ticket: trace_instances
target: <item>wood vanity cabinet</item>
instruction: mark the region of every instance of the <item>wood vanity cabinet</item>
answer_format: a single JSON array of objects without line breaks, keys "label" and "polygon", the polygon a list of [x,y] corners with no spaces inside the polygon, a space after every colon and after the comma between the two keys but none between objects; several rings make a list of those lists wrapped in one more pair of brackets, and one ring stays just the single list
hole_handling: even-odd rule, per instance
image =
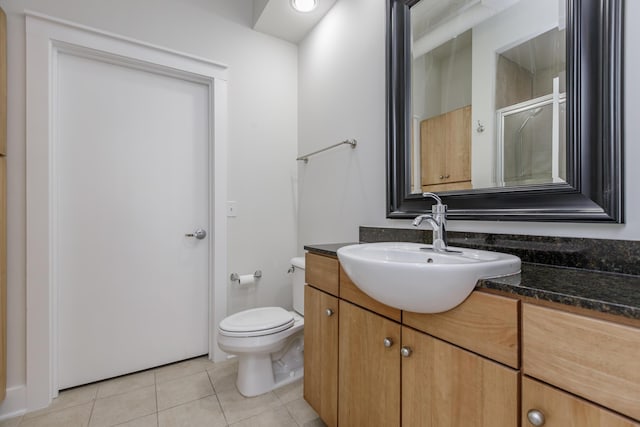
[{"label": "wood vanity cabinet", "polygon": [[465,427],[512,427],[518,424],[518,371],[411,328],[340,299],[338,417],[339,426],[368,426],[393,427],[397,426],[426,427],[456,426]]},{"label": "wood vanity cabinet", "polygon": [[421,167],[422,187],[423,191],[440,191],[455,190],[471,188],[471,106],[469,105],[429,119],[423,120],[420,125],[421,157]]},{"label": "wood vanity cabinet", "polygon": [[[304,396],[328,426],[407,427],[527,427],[541,425],[548,427],[640,427],[640,328],[585,316],[558,309],[526,303],[517,298],[475,291],[460,305],[445,313],[423,314],[399,311],[372,299],[358,289],[348,278],[335,257],[307,254],[307,286],[305,290],[305,365]],[[545,417],[543,424],[535,423],[535,416]]]},{"label": "wood vanity cabinet", "polygon": [[539,416],[544,417],[544,427],[638,427],[640,424],[565,392],[525,376],[522,383],[522,426],[534,426],[528,419],[529,412],[537,411]]},{"label": "wood vanity cabinet", "polygon": [[407,327],[402,327],[402,346],[411,353],[402,358],[402,425],[409,427],[440,427],[447,426],[470,427],[514,427],[518,425],[518,394],[519,372],[426,334],[419,332]]},{"label": "wood vanity cabinet", "polygon": [[344,301],[340,300],[339,357],[338,424],[341,426],[400,427],[400,374],[401,364],[399,351],[401,339],[401,328],[400,324]]},{"label": "wood vanity cabinet", "polygon": [[[523,372],[526,376],[523,382],[523,426],[535,425],[526,420],[529,411],[537,411],[547,420],[544,426],[588,426],[592,427],[631,426],[640,427],[640,343],[640,328],[625,325],[531,304],[523,304],[522,334],[523,338]],[[626,419],[613,413],[609,409],[630,418]]]},{"label": "wood vanity cabinet", "polygon": [[330,427],[338,426],[338,349],[339,307],[338,298],[310,286],[305,286],[304,314],[305,318],[304,335],[305,344],[304,357],[304,398],[318,414],[323,421]]},{"label": "wood vanity cabinet", "polygon": [[514,427],[518,425],[519,413],[518,391],[519,387],[519,337],[518,333],[519,313],[519,300],[478,292],[474,292],[462,304],[447,312],[435,314],[403,313],[402,347],[410,352],[402,361],[402,426],[433,427],[451,426],[468,427]]},{"label": "wood vanity cabinet", "polygon": [[[407,313],[414,327],[403,325],[402,312],[379,303],[357,289],[340,268],[335,258],[307,254],[307,285],[305,289],[305,366],[304,397],[328,426],[407,427],[433,426],[486,427],[512,427],[518,425],[518,371],[459,347],[455,330],[473,319],[483,319],[488,327],[474,329],[465,335],[476,335],[482,346],[507,348],[508,360],[517,360],[517,329],[515,337],[511,331],[517,327],[518,300],[488,295],[473,299],[471,303],[444,318],[438,316]],[[331,325],[329,332],[322,332],[327,323],[326,308],[338,299],[319,289],[334,289],[321,282],[323,277],[330,282],[335,280],[331,260],[339,272],[339,306],[330,317],[339,319],[338,331]],[[495,298],[509,302],[508,323],[492,313],[487,313],[484,304]],[[495,312],[496,305],[490,303],[488,312]],[[430,328],[430,334],[420,331],[422,327]],[[338,360],[336,373],[334,362],[336,355]],[[464,337],[468,342],[475,341],[468,336]],[[455,325],[453,330],[443,325]],[[452,343],[444,340],[453,337]]]}]

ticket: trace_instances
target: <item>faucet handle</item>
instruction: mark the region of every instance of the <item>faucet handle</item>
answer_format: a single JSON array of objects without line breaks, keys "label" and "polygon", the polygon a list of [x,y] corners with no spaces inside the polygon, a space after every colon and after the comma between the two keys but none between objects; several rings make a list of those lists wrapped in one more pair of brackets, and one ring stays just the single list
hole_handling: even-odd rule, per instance
[{"label": "faucet handle", "polygon": [[435,214],[446,214],[447,210],[447,205],[443,204],[441,199],[437,194],[430,192],[425,192],[421,195],[424,197],[430,197],[436,200],[436,204],[432,205],[432,213]]},{"label": "faucet handle", "polygon": [[422,195],[424,197],[430,197],[436,200],[437,204],[442,204],[441,198],[436,194],[431,192],[423,192]]}]

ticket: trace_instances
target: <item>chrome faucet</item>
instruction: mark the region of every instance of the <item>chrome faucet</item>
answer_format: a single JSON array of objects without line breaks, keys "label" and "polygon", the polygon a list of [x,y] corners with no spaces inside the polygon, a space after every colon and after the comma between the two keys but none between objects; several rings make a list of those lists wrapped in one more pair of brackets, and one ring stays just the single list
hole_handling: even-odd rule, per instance
[{"label": "chrome faucet", "polygon": [[442,202],[439,196],[430,192],[423,193],[423,197],[431,197],[436,200],[436,204],[432,205],[432,214],[424,214],[415,218],[412,224],[414,227],[418,227],[423,221],[427,221],[431,226],[433,230],[433,250],[437,252],[449,252],[446,232],[446,219],[447,205],[442,204]]}]

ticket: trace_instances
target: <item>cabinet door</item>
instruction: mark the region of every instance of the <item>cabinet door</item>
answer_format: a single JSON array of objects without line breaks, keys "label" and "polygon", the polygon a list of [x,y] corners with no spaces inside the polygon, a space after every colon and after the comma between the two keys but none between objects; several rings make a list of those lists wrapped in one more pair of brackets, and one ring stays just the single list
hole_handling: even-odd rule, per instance
[{"label": "cabinet door", "polygon": [[355,426],[372,427],[400,427],[400,324],[341,300],[340,304],[339,359],[339,425],[345,427]]},{"label": "cabinet door", "polygon": [[305,341],[304,358],[304,398],[319,415],[322,420],[330,427],[337,427],[338,411],[338,345],[339,307],[337,298],[309,286],[305,286],[305,314],[304,337]]},{"label": "cabinet door", "polygon": [[446,174],[446,159],[445,155],[446,151],[446,115],[441,115],[421,122],[421,164],[422,186],[443,184]]},{"label": "cabinet door", "polygon": [[444,182],[449,183],[467,181],[471,181],[470,153],[471,155],[471,106],[468,106],[452,111],[446,115],[446,122],[445,126],[447,134],[446,137],[446,157],[447,169]]},{"label": "cabinet door", "polygon": [[[543,425],[547,427],[640,427],[640,424],[601,408],[595,405],[537,381],[524,376],[522,387],[522,427],[532,427],[536,425]],[[536,416],[543,417],[543,424],[530,422],[527,413],[537,411]]]},{"label": "cabinet door", "polygon": [[523,303],[522,330],[522,343],[523,373],[628,416],[640,420],[640,329],[549,308]]},{"label": "cabinet door", "polygon": [[421,166],[422,184],[425,190],[451,190],[468,188],[471,175],[470,157],[471,153],[471,106],[466,106],[432,118],[421,121]]},{"label": "cabinet door", "polygon": [[499,364],[407,327],[402,327],[402,347],[411,349],[410,355],[402,359],[402,425],[408,427],[513,427],[518,425],[518,371],[507,368]]}]

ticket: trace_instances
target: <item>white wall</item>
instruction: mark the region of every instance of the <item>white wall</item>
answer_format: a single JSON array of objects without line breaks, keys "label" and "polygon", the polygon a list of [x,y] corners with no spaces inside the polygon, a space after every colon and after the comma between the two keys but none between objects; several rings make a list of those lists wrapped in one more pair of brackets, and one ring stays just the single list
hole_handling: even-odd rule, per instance
[{"label": "white wall", "polygon": [[304,154],[320,149],[348,138],[357,138],[358,146],[353,150],[345,146],[312,157],[306,165],[301,162],[298,168],[299,182],[299,251],[303,244],[358,241],[358,224],[384,224],[385,204],[384,200],[385,178],[385,66],[385,0],[339,0],[323,19],[299,45],[299,86],[299,153]]},{"label": "white wall", "polygon": [[441,75],[440,82],[441,92],[441,113],[452,111],[466,106],[472,104],[471,99],[472,92],[471,88],[472,82],[472,46],[468,45],[457,50],[449,57],[442,58],[440,61]]},{"label": "white wall", "polygon": [[471,92],[472,49],[471,44],[456,50],[448,56],[436,56],[431,52],[414,59],[412,66],[412,99],[413,115],[421,120],[439,115],[471,104]]},{"label": "white wall", "polygon": [[[8,15],[8,319],[8,388],[17,391],[25,382],[25,148],[25,38],[24,10],[30,10],[224,63],[229,66],[229,94],[228,190],[229,200],[237,201],[238,217],[229,219],[228,231],[229,249],[228,272],[249,273],[261,268],[263,277],[256,293],[259,304],[291,306],[291,294],[287,272],[290,257],[296,255],[296,236],[297,74],[297,49],[295,45],[250,30],[253,8],[252,0],[55,0],[0,0],[0,5]],[[9,402],[0,407],[0,417],[8,411]]]},{"label": "white wall", "polygon": [[[299,50],[299,149],[303,151],[318,148],[348,136],[358,137],[361,143],[354,152],[334,151],[322,157],[313,158],[308,165],[300,167],[300,194],[299,245],[357,240],[359,225],[411,228],[408,220],[389,220],[385,218],[385,98],[384,91],[385,47],[384,43],[385,29],[384,20],[386,0],[339,0],[333,9],[301,44]],[[636,144],[636,135],[640,134],[640,121],[632,119],[640,113],[640,79],[628,78],[625,83],[626,120],[625,125],[626,193],[626,225],[562,223],[453,221],[448,225],[451,230],[636,240],[640,240],[640,193],[631,187],[640,180],[640,169],[634,167],[633,160],[640,158],[640,144]],[[634,24],[640,17],[640,2],[625,2],[626,41],[640,39],[640,27]],[[625,76],[634,76],[640,68],[640,51],[629,42],[625,44]]]},{"label": "white wall", "polygon": [[473,36],[472,110],[472,123],[482,122],[485,129],[481,134],[472,130],[472,158],[471,163],[472,181],[474,188],[494,187],[496,180],[494,163],[496,159],[496,129],[495,104],[497,61],[496,52],[502,52],[557,26],[559,21],[558,0],[524,0],[474,27]]}]

